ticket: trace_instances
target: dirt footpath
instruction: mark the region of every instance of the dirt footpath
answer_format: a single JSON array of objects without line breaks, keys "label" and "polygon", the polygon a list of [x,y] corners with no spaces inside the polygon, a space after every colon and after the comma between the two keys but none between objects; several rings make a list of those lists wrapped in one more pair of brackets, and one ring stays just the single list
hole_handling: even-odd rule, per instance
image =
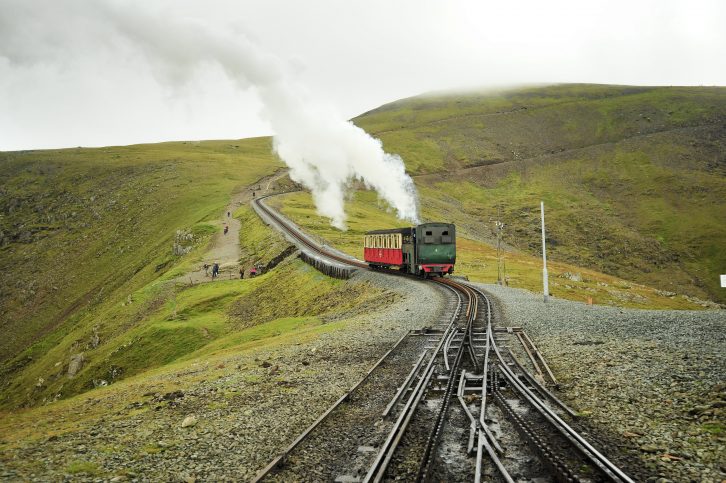
[{"label": "dirt footpath", "polygon": [[[178,280],[182,282],[202,283],[212,281],[211,272],[211,267],[216,261],[220,266],[220,279],[239,278],[240,241],[239,234],[241,226],[240,221],[233,216],[235,211],[238,207],[251,202],[253,191],[257,197],[272,194],[275,182],[287,175],[288,169],[280,169],[275,173],[233,194],[232,199],[218,219],[211,223],[219,228],[218,232],[214,235],[200,265],[205,263],[209,265],[208,275],[206,275],[204,269],[200,268],[182,276]],[[224,234],[225,224],[229,228],[228,233]]]}]

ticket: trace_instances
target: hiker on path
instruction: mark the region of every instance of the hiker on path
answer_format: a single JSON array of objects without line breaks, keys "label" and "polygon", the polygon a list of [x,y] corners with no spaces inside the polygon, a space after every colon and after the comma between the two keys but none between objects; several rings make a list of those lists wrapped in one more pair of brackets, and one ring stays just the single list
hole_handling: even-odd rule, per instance
[{"label": "hiker on path", "polygon": [[205,276],[208,277],[209,275],[209,271],[210,265],[206,263],[204,263],[203,267],[205,272]]},{"label": "hiker on path", "polygon": [[244,267],[240,267],[239,271],[240,275],[240,279],[244,279]]},{"label": "hiker on path", "polygon": [[253,266],[250,270],[250,277],[254,277],[258,274],[257,273],[256,267]]},{"label": "hiker on path", "polygon": [[219,276],[219,264],[216,262],[215,262],[212,267],[212,277],[213,279]]},{"label": "hiker on path", "polygon": [[229,227],[225,224],[224,229],[224,234],[225,236],[228,232]]},{"label": "hiker on path", "polygon": [[230,215],[230,211],[227,212],[227,216],[229,219]]}]

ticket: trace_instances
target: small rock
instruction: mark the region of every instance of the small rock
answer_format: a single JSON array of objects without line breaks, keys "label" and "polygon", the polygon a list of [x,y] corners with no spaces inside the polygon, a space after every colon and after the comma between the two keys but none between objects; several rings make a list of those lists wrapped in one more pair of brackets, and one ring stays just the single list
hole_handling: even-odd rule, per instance
[{"label": "small rock", "polygon": [[657,453],[663,451],[663,449],[655,445],[651,444],[645,444],[640,447],[641,452],[642,451],[648,453]]},{"label": "small rock", "polygon": [[183,398],[184,396],[184,392],[180,391],[173,391],[160,396],[156,393],[154,398],[160,401],[168,401],[173,402],[177,399]]},{"label": "small rock", "polygon": [[181,423],[182,428],[195,426],[198,422],[198,421],[195,415],[189,415],[183,420],[182,425]]}]

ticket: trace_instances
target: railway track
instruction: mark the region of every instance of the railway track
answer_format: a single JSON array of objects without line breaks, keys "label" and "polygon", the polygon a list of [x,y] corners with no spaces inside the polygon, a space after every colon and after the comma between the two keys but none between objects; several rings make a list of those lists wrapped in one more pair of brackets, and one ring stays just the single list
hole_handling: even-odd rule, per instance
[{"label": "railway track", "polygon": [[[546,374],[556,387],[557,381],[534,344],[519,328],[497,326],[496,315],[488,295],[476,287],[450,279],[433,279],[449,296],[447,315],[438,327],[407,334],[369,370],[365,377],[304,432],[278,457],[258,473],[254,481],[307,481],[374,482],[395,480],[410,481],[517,481],[538,479],[542,481],[632,481],[626,474],[593,447],[576,429],[575,413],[555,397],[542,381]],[[365,263],[322,248],[258,199],[254,201],[261,210],[291,236],[309,249],[330,260],[368,270]],[[533,375],[516,355],[516,348],[526,353],[538,375]]]}]

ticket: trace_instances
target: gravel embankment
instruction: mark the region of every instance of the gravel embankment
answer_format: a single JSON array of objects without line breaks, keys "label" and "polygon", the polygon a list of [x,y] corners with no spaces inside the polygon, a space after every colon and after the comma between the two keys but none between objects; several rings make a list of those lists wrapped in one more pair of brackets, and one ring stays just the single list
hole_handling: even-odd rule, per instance
[{"label": "gravel embankment", "polygon": [[[194,365],[185,369],[150,377],[115,398],[140,401],[81,424],[80,429],[34,442],[14,441],[10,435],[0,435],[1,443],[8,444],[0,457],[0,480],[107,480],[172,481],[217,480],[236,481],[249,480],[325,410],[361,378],[368,368],[389,349],[408,330],[435,324],[444,309],[446,298],[441,289],[431,284],[370,273],[359,273],[349,283],[366,280],[399,295],[397,301],[383,311],[355,315],[342,329],[324,333],[318,337],[289,344],[264,347]],[[79,415],[88,407],[111,406],[112,392],[79,399],[77,410]],[[181,393],[155,392],[152,388],[170,381],[177,383]],[[78,415],[66,414],[66,420],[76,419]],[[86,473],[84,463],[91,468]]]},{"label": "gravel embankment", "polygon": [[546,305],[538,294],[491,285],[479,285],[495,297],[495,303],[501,309],[507,325],[524,327],[548,360],[556,376],[563,382],[561,398],[585,415],[585,424],[624,451],[639,458],[649,481],[677,481],[720,482],[726,479],[726,444],[723,408],[726,404],[726,311],[669,311],[631,310],[552,299]]}]

